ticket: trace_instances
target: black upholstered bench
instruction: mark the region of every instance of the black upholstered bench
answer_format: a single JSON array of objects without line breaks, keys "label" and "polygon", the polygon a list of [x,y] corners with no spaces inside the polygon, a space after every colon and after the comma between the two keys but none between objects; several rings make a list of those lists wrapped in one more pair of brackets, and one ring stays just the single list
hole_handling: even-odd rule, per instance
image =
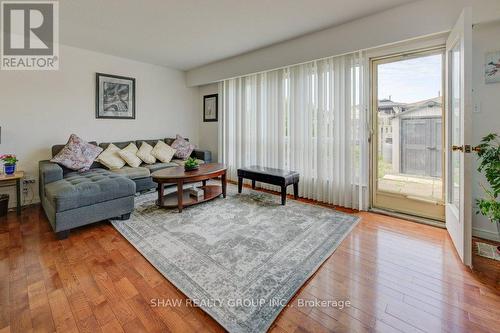
[{"label": "black upholstered bench", "polygon": [[252,166],[248,167],[237,169],[238,177],[238,193],[242,192],[243,179],[250,179],[252,182],[252,187],[254,190],[256,181],[279,186],[281,187],[281,199],[282,205],[286,205],[286,192],[287,186],[293,184],[294,190],[294,198],[297,199],[298,195],[298,190],[299,174],[298,172],[258,166]]}]

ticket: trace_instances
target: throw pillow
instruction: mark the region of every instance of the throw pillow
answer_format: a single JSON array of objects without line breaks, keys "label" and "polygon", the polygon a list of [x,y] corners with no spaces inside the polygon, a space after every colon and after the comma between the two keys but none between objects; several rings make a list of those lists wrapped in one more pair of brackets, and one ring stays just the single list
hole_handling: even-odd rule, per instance
[{"label": "throw pillow", "polygon": [[57,163],[69,169],[79,171],[84,171],[88,170],[94,161],[102,151],[102,148],[89,143],[83,140],[74,134],[72,134],[63,149],[51,159],[51,162]]},{"label": "throw pillow", "polygon": [[145,142],[142,142],[141,146],[138,151],[136,155],[145,163],[148,164],[153,164],[156,162],[156,158],[151,154],[153,147]]},{"label": "throw pillow", "polygon": [[151,153],[151,154],[159,160],[164,163],[167,163],[171,161],[173,157],[176,152],[176,150],[169,146],[165,143],[161,141],[158,141]]},{"label": "throw pillow", "polygon": [[134,143],[130,143],[127,147],[123,149],[118,153],[119,155],[129,166],[134,167],[139,167],[142,162],[143,161],[139,158],[137,156],[138,149]]},{"label": "throw pillow", "polygon": [[99,155],[98,162],[100,163],[107,167],[108,169],[113,170],[121,169],[125,164],[125,161],[120,157],[119,153],[121,150],[113,144],[112,143]]},{"label": "throw pillow", "polygon": [[187,141],[181,136],[176,134],[176,138],[172,145],[170,146],[176,150],[175,155],[176,158],[182,159],[184,160],[188,158],[194,150],[195,146]]}]

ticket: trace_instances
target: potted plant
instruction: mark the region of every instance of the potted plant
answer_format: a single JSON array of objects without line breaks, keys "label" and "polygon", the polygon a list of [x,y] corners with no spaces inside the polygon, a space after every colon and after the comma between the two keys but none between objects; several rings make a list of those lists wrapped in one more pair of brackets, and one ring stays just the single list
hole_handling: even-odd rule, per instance
[{"label": "potted plant", "polygon": [[197,170],[199,167],[199,163],[195,158],[189,157],[185,162],[184,166],[185,170],[186,171],[190,171]]},{"label": "potted plant", "polygon": [[5,174],[10,175],[14,174],[16,170],[16,164],[18,161],[15,155],[9,154],[3,154],[5,155],[1,155],[0,158],[3,162],[4,166],[4,170]]},{"label": "potted plant", "polygon": [[[500,144],[498,134],[492,133],[482,138],[481,142],[476,149],[478,156],[479,165],[477,169],[479,172],[483,173],[490,186],[488,187],[481,183],[485,196],[475,201],[479,210],[475,213],[485,215],[492,223],[497,223],[497,228],[500,234],[500,203],[499,199],[500,191]],[[500,251],[500,247],[497,247],[497,251]]]}]

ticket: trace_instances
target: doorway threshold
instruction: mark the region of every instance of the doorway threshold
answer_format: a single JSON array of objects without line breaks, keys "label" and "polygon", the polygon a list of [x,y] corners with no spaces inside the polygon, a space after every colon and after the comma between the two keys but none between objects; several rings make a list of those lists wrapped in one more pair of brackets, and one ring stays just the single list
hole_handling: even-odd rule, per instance
[{"label": "doorway threshold", "polygon": [[414,222],[418,223],[432,226],[437,227],[444,229],[446,228],[445,223],[444,221],[436,220],[417,216],[406,214],[378,208],[370,208],[369,211],[372,212],[393,217],[395,217]]}]

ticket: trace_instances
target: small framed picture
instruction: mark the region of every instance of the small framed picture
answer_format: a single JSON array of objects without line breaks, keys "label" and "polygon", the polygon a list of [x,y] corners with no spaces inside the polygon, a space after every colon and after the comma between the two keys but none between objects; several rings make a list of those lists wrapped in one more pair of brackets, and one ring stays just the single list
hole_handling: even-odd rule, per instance
[{"label": "small framed picture", "polygon": [[218,120],[218,94],[213,94],[211,95],[205,95],[204,98],[203,108],[204,110],[203,117],[203,121],[206,122],[217,122]]},{"label": "small framed picture", "polygon": [[499,83],[500,81],[500,51],[495,51],[497,52],[490,52],[486,53],[485,60],[485,83]]},{"label": "small framed picture", "polygon": [[101,119],[135,119],[135,79],[127,77],[106,74],[100,73],[96,73],[96,118]]}]

